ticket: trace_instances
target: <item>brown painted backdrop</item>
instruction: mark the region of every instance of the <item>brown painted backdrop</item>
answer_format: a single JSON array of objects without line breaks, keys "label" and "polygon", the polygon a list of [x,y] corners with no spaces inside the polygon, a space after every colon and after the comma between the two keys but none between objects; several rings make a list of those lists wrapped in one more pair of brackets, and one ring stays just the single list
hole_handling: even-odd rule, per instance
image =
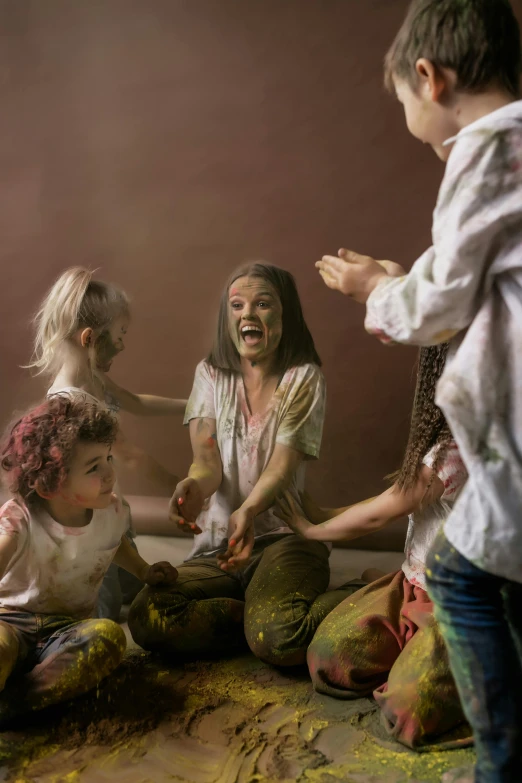
[{"label": "brown painted backdrop", "polygon": [[[321,502],[332,504],[356,500],[380,489],[382,476],[397,466],[406,437],[415,351],[403,348],[384,348],[363,332],[363,309],[323,287],[312,263],[342,245],[409,265],[429,242],[430,218],[442,169],[432,152],[408,136],[399,106],[382,91],[381,60],[408,4],[403,0],[88,0],[1,0],[0,5],[0,145],[1,419],[37,398],[45,386],[19,367],[31,355],[30,317],[51,281],[67,266],[81,264],[99,268],[101,277],[120,283],[133,298],[133,320],[125,353],[114,365],[114,379],[133,390],[176,396],[189,395],[194,368],[209,347],[221,285],[231,269],[245,260],[265,259],[291,270],[297,278],[307,319],[323,359],[329,397],[322,459],[310,469],[310,487]],[[124,420],[129,435],[175,471],[185,471],[190,461],[187,433],[171,420]],[[127,480],[128,493],[151,489]]]}]

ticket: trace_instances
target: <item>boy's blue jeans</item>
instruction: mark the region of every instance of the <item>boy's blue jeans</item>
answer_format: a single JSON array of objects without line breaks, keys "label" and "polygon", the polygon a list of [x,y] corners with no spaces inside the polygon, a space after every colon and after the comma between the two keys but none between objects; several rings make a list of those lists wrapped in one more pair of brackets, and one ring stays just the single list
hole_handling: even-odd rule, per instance
[{"label": "boy's blue jeans", "polygon": [[446,644],[452,669],[466,716],[473,729],[477,754],[476,783],[520,783],[522,779],[522,584],[509,581],[479,569],[456,551],[441,532],[437,538],[428,556],[426,573],[429,594],[434,603],[435,615]]}]

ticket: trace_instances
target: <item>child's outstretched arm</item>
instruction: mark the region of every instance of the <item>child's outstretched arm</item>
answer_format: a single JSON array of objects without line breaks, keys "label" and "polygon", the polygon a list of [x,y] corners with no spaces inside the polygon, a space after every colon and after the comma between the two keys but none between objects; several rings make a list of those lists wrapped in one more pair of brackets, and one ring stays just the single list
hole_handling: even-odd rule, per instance
[{"label": "child's outstretched arm", "polygon": [[104,375],[104,381],[106,388],[116,399],[123,410],[134,415],[147,416],[174,415],[184,416],[187,400],[183,399],[175,399],[153,395],[141,394],[136,394],[122,388],[106,375]]},{"label": "child's outstretched arm", "polygon": [[171,473],[158,462],[150,455],[129,441],[120,429],[116,440],[112,448],[113,453],[117,461],[119,461],[128,469],[154,483],[168,494],[171,494],[179,481],[179,477]]},{"label": "child's outstretched arm", "polygon": [[341,514],[348,509],[352,505],[336,508],[325,507],[325,508],[319,506],[306,490],[300,494],[301,507],[306,518],[315,525],[320,524],[328,520]]},{"label": "child's outstretched arm", "polygon": [[278,502],[279,508],[278,514],[288,525],[295,532],[308,539],[324,541],[350,540],[377,531],[393,520],[413,512],[423,505],[429,505],[442,496],[444,489],[443,483],[428,466],[422,465],[416,485],[411,489],[406,491],[401,490],[395,485],[376,497],[349,507],[341,514],[325,522],[315,525],[310,523],[303,515],[291,495],[286,492]]},{"label": "child's outstretched arm", "polygon": [[123,536],[119,547],[112,561],[148,585],[171,585],[176,581],[178,574],[177,570],[169,563],[164,561],[149,565],[130,544],[126,536]]}]

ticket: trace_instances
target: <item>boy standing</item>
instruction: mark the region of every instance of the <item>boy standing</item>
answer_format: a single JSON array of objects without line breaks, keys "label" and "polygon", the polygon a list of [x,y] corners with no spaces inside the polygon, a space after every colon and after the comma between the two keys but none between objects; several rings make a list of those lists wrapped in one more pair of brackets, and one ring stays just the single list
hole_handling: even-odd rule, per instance
[{"label": "boy standing", "polygon": [[447,418],[470,477],[428,560],[427,581],[467,717],[473,728],[477,752],[476,783],[518,783],[522,778],[522,529],[522,103],[519,98],[521,55],[519,28],[508,0],[414,0],[385,61],[386,81],[404,107],[408,130],[448,162],[433,217],[432,246],[416,261],[409,275],[387,263],[341,249],[339,257],[325,256],[316,265],[326,284],[367,305],[365,328],[384,341],[428,346],[451,340],[446,369],[438,385],[437,402]]}]

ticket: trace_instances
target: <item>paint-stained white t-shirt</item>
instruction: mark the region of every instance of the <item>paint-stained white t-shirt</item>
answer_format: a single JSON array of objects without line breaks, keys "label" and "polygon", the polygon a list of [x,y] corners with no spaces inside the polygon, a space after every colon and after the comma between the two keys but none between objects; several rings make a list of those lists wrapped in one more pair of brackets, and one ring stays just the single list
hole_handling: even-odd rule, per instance
[{"label": "paint-stained white t-shirt", "polygon": [[67,527],[57,522],[42,508],[27,507],[20,499],[10,499],[0,510],[0,536],[10,536],[16,539],[16,550],[0,583],[0,607],[16,611],[63,615],[81,619],[93,616],[99,589],[128,525],[127,511],[119,496],[114,495],[108,509],[93,510],[91,522],[82,527]]},{"label": "paint-stained white t-shirt", "polygon": [[[249,411],[241,373],[219,371],[203,360],[197,367],[192,391],[185,414],[185,424],[196,418],[216,419],[216,436],[223,467],[223,477],[221,485],[199,517],[197,522],[203,533],[196,536],[190,558],[226,548],[229,520],[232,513],[240,507],[250,494],[269,462],[276,444],[286,445],[300,452],[308,459],[318,458],[322,435],[325,407],[325,382],[320,370],[314,363],[287,369],[266,411],[253,415]],[[272,507],[255,518],[255,537],[293,532],[273,513]],[[289,488],[298,501],[298,492],[304,490],[305,463],[301,462]]]},{"label": "paint-stained white t-shirt", "polygon": [[436,402],[445,415],[470,476],[445,525],[445,535],[458,552],[482,570],[522,584],[522,101],[515,101],[475,121],[445,143],[452,145],[433,218],[433,244],[415,263],[407,276],[381,281],[367,300],[366,328],[385,342],[399,342],[427,346],[451,340],[445,369],[438,385]]},{"label": "paint-stained white t-shirt", "polygon": [[[456,444],[453,440],[446,448],[441,460],[435,469],[436,474],[444,485],[444,491],[441,497],[428,506],[410,515],[405,547],[406,558],[402,566],[402,570],[409,582],[426,590],[425,566],[427,555],[441,527],[447,520],[456,501],[468,478],[467,472]],[[424,458],[423,463],[431,468],[435,465],[439,446],[434,446]]]}]

